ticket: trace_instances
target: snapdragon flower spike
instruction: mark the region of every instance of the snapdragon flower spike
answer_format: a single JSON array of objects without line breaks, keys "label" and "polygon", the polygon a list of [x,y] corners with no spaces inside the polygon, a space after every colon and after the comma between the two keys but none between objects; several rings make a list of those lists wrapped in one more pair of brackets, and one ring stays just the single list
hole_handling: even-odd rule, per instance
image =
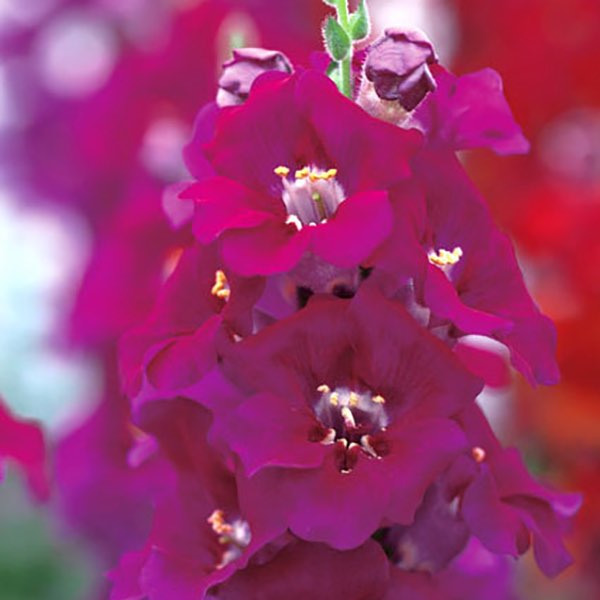
[{"label": "snapdragon flower spike", "polygon": [[391,211],[386,190],[410,176],[408,160],[418,149],[420,137],[416,132],[406,132],[372,118],[340,93],[327,77],[312,70],[288,75],[269,73],[258,78],[246,103],[219,114],[214,141],[195,151],[204,153],[217,175],[201,180],[181,193],[180,197],[194,200],[197,208],[192,230],[203,245],[218,240],[225,264],[242,275],[267,275],[289,271],[309,252],[326,262],[341,268],[356,267],[371,254],[390,232]]},{"label": "snapdragon flower spike", "polygon": [[[450,350],[412,320],[402,308],[367,290],[359,291],[352,301],[323,297],[312,300],[304,310],[238,343],[225,355],[222,367],[228,378],[215,377],[198,388],[194,399],[214,411],[215,420],[210,439],[220,447],[226,447],[240,459],[237,475],[242,511],[258,523],[264,520],[278,522],[303,539],[327,543],[340,550],[356,547],[371,535],[384,519],[405,524],[410,523],[427,487],[464,448],[464,438],[449,417],[472,402],[482,384],[459,365]],[[232,384],[239,390],[235,399]]]},{"label": "snapdragon flower spike", "polygon": [[252,306],[261,294],[265,283],[259,278],[245,279],[231,273],[227,275],[223,270],[214,245],[205,247],[198,245],[183,251],[175,269],[162,290],[153,312],[144,324],[128,332],[121,340],[121,368],[126,390],[132,398],[137,395],[143,382],[162,392],[186,387],[198,380],[217,363],[216,338],[236,335],[243,336],[252,332]]},{"label": "snapdragon flower spike", "polygon": [[47,500],[50,493],[49,483],[46,468],[46,453],[43,433],[39,426],[29,421],[15,418],[0,398],[0,480],[2,479],[5,461],[15,462],[23,472],[32,495],[38,500],[42,501]]}]

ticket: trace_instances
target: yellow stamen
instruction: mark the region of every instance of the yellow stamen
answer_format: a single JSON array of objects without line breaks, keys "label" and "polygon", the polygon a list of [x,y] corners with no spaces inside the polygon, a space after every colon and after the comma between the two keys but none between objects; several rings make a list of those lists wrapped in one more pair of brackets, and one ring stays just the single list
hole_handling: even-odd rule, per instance
[{"label": "yellow stamen", "polygon": [[474,459],[477,463],[481,463],[485,460],[486,456],[486,453],[484,449],[478,446],[476,446],[472,448],[472,455]]},{"label": "yellow stamen", "polygon": [[318,386],[317,391],[321,393],[329,393],[331,390],[329,386],[325,384],[321,384],[323,385]]},{"label": "yellow stamen", "polygon": [[324,181],[332,179],[337,175],[337,169],[333,168],[323,172],[317,171],[310,171],[308,176],[311,182],[320,181]]},{"label": "yellow stamen", "polygon": [[289,174],[290,170],[288,167],[284,166],[278,166],[278,167],[274,169],[274,173],[279,176],[283,178],[287,177],[288,173]]},{"label": "yellow stamen", "polygon": [[339,402],[339,394],[336,392],[332,392],[329,398],[330,405],[337,406]]},{"label": "yellow stamen", "polygon": [[[230,535],[233,531],[233,527],[225,521],[224,511],[220,509],[215,509],[207,519],[207,521],[211,526],[214,532],[219,535],[224,536]],[[228,538],[225,539],[228,541]]]},{"label": "yellow stamen", "polygon": [[295,175],[295,179],[304,179],[310,176],[310,171],[309,167],[305,167],[299,170],[296,170]]},{"label": "yellow stamen", "polygon": [[435,265],[441,267],[457,264],[464,253],[460,247],[455,247],[451,252],[444,249],[440,249],[437,253],[434,251],[429,252],[428,257],[430,263]]},{"label": "yellow stamen", "polygon": [[215,273],[215,282],[211,289],[211,294],[222,300],[228,300],[230,296],[230,291],[227,278],[225,274],[222,270],[217,270]]},{"label": "yellow stamen", "polygon": [[376,404],[381,404],[379,405],[385,404],[385,398],[380,395],[376,395],[371,398],[372,402]]},{"label": "yellow stamen", "polygon": [[359,403],[359,397],[357,393],[355,392],[350,392],[349,397],[349,406],[352,407],[357,407]]}]

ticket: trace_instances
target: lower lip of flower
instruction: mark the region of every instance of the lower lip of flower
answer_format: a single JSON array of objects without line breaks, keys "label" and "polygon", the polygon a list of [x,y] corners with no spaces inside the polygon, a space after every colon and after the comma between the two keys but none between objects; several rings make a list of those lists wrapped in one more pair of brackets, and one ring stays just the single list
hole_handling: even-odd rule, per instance
[{"label": "lower lip of flower", "polygon": [[273,170],[275,174],[281,178],[283,184],[282,199],[286,207],[288,215],[286,222],[294,224],[298,230],[305,226],[314,226],[325,222],[334,214],[338,207],[345,199],[344,191],[336,180],[337,170],[333,168],[324,170],[313,167],[305,167],[295,171],[293,179],[289,176],[291,172],[289,168],[284,166],[280,166]]},{"label": "lower lip of flower", "polygon": [[335,456],[336,464],[341,473],[348,473],[353,469],[360,455],[380,459],[388,453],[388,446],[384,436],[389,420],[385,406],[385,399],[380,395],[367,391],[357,391],[344,387],[338,387],[333,390],[325,384],[316,389],[321,394],[314,407],[319,424],[309,439],[326,445],[335,444]]}]

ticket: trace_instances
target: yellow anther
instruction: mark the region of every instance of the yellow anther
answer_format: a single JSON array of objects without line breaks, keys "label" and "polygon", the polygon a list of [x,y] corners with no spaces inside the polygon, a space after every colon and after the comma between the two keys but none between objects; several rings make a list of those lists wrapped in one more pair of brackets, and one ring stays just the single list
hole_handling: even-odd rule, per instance
[{"label": "yellow anther", "polygon": [[444,249],[440,249],[437,253],[432,251],[428,254],[428,258],[430,263],[435,265],[441,267],[457,264],[464,253],[460,247],[455,247],[451,252]]},{"label": "yellow anther", "polygon": [[329,180],[334,178],[337,174],[337,169],[333,168],[326,171],[311,171],[307,174],[311,182]]},{"label": "yellow anther", "polygon": [[318,386],[317,391],[321,393],[329,393],[331,390],[329,386],[325,384],[321,384],[323,385]]},{"label": "yellow anther", "polygon": [[476,446],[472,448],[472,454],[473,458],[477,463],[481,463],[485,460],[486,456],[486,453],[484,449],[478,446]]},{"label": "yellow anther", "polygon": [[288,173],[289,174],[290,170],[288,167],[284,166],[278,166],[278,167],[274,169],[274,173],[279,176],[283,178],[287,177]]},{"label": "yellow anther", "polygon": [[227,278],[225,274],[222,270],[217,270],[215,273],[215,282],[211,289],[211,294],[222,300],[228,300],[230,295],[230,291]]},{"label": "yellow anther", "polygon": [[299,170],[296,170],[295,174],[295,178],[298,179],[303,179],[308,178],[311,172],[308,166],[303,168]]},{"label": "yellow anther", "polygon": [[385,399],[383,396],[379,395],[376,395],[371,398],[371,399],[373,403],[382,405],[385,404]]},{"label": "yellow anther", "polygon": [[207,519],[207,521],[211,526],[213,530],[216,534],[222,535],[228,535],[232,533],[233,527],[225,521],[224,511],[220,509],[215,509]]},{"label": "yellow anther", "polygon": [[352,407],[357,407],[359,403],[359,397],[357,393],[355,392],[350,392],[349,397],[349,406]]},{"label": "yellow anther", "polygon": [[331,405],[336,406],[339,404],[339,394],[336,392],[334,392],[330,394],[329,401]]}]

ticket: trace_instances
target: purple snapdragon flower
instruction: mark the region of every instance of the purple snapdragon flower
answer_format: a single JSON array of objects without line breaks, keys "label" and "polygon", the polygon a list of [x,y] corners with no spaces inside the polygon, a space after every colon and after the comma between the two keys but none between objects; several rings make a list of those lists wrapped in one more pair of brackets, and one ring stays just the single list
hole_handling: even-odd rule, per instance
[{"label": "purple snapdragon flower", "polygon": [[[356,267],[371,254],[390,232],[391,213],[387,190],[410,177],[408,161],[418,148],[420,136],[372,119],[351,102],[340,95],[330,80],[315,72],[307,71],[290,75],[268,74],[258,79],[246,104],[222,112],[217,119],[215,137],[209,144],[195,151],[204,153],[217,175],[194,183],[179,196],[196,201],[193,229],[199,241],[206,245],[218,239],[223,258],[232,269],[243,275],[269,274],[291,270],[307,251],[338,267]],[[353,159],[358,153],[364,158],[358,164]]]},{"label": "purple snapdragon flower", "polygon": [[226,275],[214,245],[197,246],[183,251],[172,274],[164,285],[155,308],[145,323],[127,333],[121,340],[121,369],[126,390],[134,398],[144,382],[153,388],[172,391],[178,388],[184,388],[197,381],[216,364],[217,356],[215,341],[218,336],[248,335],[252,330],[252,307],[261,294],[265,284],[261,278],[242,278],[233,273]]},{"label": "purple snapdragon flower", "polygon": [[462,367],[449,349],[416,324],[402,308],[365,289],[351,301],[317,298],[295,316],[272,326],[230,348],[222,360],[223,376],[210,377],[193,392],[192,398],[213,410],[215,420],[210,439],[238,457],[241,465],[236,469],[243,511],[259,521],[278,522],[305,540],[324,542],[342,550],[358,546],[386,519],[393,522],[410,523],[427,487],[466,446],[464,437],[450,417],[469,405],[480,390],[482,384]]},{"label": "purple snapdragon flower", "polygon": [[[483,362],[473,353],[459,351],[461,337],[483,334],[508,346],[513,364],[533,383],[555,381],[554,330],[527,294],[512,249],[454,156],[457,149],[484,145],[500,153],[522,151],[524,142],[492,74],[457,79],[433,64],[438,60],[428,39],[396,30],[370,48],[358,99],[361,105],[369,84],[375,94],[362,108],[352,101],[351,52],[327,67],[337,69],[346,98],[321,72],[291,68],[277,51],[241,50],[225,68],[219,101],[202,109],[185,157],[195,182],[182,184],[166,199],[173,224],[184,229],[190,219],[194,242],[183,253],[149,320],[122,340],[122,364],[136,425],[151,437],[172,466],[176,483],[159,501],[151,534],[142,550],[125,556],[113,575],[113,600],[282,597],[448,600],[511,597],[506,558],[524,553],[531,543],[542,571],[553,576],[570,562],[560,535],[579,504],[578,497],[553,493],[531,479],[515,451],[502,449],[474,401],[484,385],[476,375]],[[487,100],[465,117],[480,90],[486,90]],[[335,26],[329,26],[328,48],[336,41]]]}]

